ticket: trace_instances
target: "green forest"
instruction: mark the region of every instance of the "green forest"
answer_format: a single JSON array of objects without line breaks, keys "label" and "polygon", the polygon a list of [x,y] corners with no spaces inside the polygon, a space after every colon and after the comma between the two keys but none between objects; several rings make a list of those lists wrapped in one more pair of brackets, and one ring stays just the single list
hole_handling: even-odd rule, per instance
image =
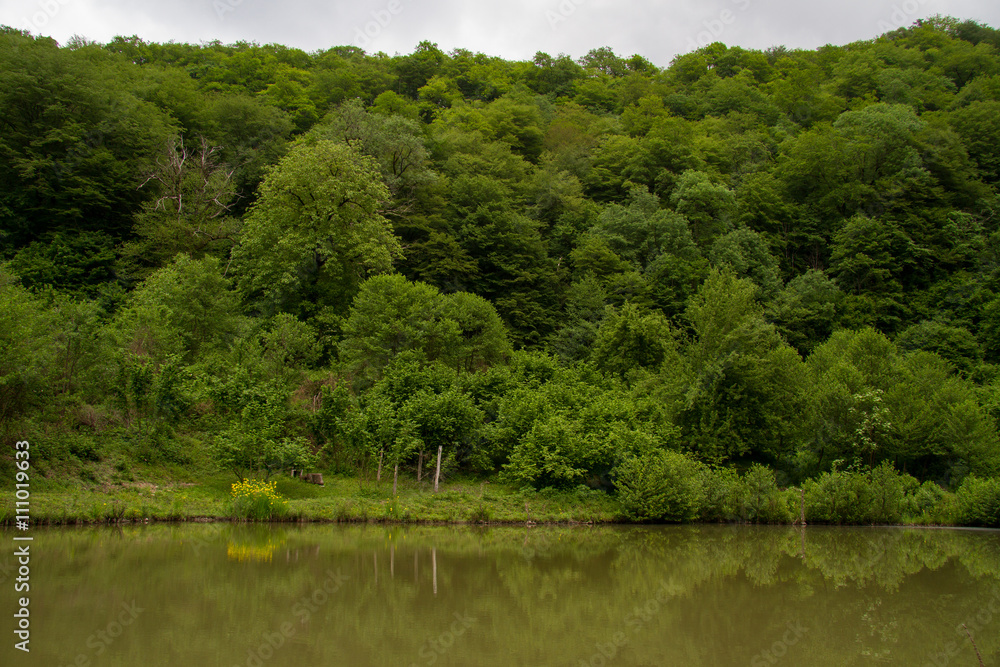
[{"label": "green forest", "polygon": [[940,15],[863,42],[805,50],[774,47],[761,51],[714,43],[663,64],[597,47],[580,58],[542,53],[520,62],[421,41],[411,54],[390,56],[345,45],[311,53],[278,45],[149,43],[132,36],[102,44],[75,38],[65,45],[9,27],[0,28],[0,476],[15,479],[15,441],[30,441],[34,480],[57,480],[105,490],[158,474],[264,479],[298,469],[361,481],[469,480],[518,493],[562,493],[610,506],[625,519],[788,521],[798,516],[802,488],[811,520],[860,523],[914,520],[1000,526],[1000,29]]}]

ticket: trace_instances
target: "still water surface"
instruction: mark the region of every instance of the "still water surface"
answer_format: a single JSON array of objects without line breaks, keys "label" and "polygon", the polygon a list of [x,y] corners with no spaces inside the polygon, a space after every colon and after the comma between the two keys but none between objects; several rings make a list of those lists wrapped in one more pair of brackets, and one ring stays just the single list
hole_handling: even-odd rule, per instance
[{"label": "still water surface", "polygon": [[[7,612],[0,663],[6,666],[243,667],[410,665],[512,666],[809,665],[978,665],[977,653],[959,625],[968,625],[986,665],[1000,665],[1000,531],[741,526],[516,528],[341,526],[244,526],[213,524],[36,530],[31,559],[31,654],[13,651],[11,612]],[[5,577],[3,608],[14,609],[12,578]],[[14,563],[7,548],[0,561],[5,572]]]}]

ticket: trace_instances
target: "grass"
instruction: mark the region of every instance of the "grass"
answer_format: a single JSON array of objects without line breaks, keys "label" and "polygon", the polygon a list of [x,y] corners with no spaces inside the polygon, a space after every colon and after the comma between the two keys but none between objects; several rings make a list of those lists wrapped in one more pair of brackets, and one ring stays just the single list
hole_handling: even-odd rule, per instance
[{"label": "grass", "polygon": [[[616,500],[601,492],[543,490],[539,492],[478,481],[460,480],[444,485],[436,495],[426,484],[419,485],[413,480],[400,480],[397,496],[393,497],[391,481],[363,483],[356,478],[328,476],[323,487],[283,476],[274,478],[277,493],[288,501],[278,520],[297,521],[423,523],[591,523],[616,522],[619,512]],[[212,473],[197,480],[157,477],[158,481],[123,481],[97,480],[42,480],[32,484],[30,515],[32,524],[120,523],[127,522],[202,520],[207,519],[230,520],[233,513],[230,493],[235,480],[231,474]],[[0,525],[14,522],[14,495],[10,484],[0,492]]]}]

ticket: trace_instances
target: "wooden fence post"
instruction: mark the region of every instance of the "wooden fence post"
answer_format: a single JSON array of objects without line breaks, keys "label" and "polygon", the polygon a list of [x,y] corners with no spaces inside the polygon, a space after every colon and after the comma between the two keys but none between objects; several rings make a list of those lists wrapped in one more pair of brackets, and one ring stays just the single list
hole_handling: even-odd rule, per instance
[{"label": "wooden fence post", "polygon": [[438,449],[436,470],[434,482],[434,492],[437,493],[438,491],[439,480],[441,467],[441,463],[443,446],[439,445]]}]

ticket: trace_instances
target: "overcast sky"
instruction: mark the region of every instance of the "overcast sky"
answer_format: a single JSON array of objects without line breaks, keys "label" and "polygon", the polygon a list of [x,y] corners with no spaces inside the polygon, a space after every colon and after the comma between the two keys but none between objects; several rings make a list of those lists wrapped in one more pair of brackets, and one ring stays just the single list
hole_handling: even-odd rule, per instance
[{"label": "overcast sky", "polygon": [[148,41],[200,42],[204,41],[278,43],[311,51],[347,44],[360,46],[371,52],[410,53],[421,40],[436,42],[446,52],[458,47],[512,59],[530,59],[536,51],[580,57],[593,48],[610,45],[619,55],[641,54],[660,66],[666,66],[674,56],[714,41],[760,49],[775,45],[807,49],[871,38],[886,31],[935,14],[974,19],[1000,28],[1000,3],[996,0],[581,0],[502,0],[494,2],[447,0],[285,0],[281,2],[253,0],[0,0],[0,23],[53,37],[62,44],[75,34],[104,43],[116,35],[136,35]]}]

